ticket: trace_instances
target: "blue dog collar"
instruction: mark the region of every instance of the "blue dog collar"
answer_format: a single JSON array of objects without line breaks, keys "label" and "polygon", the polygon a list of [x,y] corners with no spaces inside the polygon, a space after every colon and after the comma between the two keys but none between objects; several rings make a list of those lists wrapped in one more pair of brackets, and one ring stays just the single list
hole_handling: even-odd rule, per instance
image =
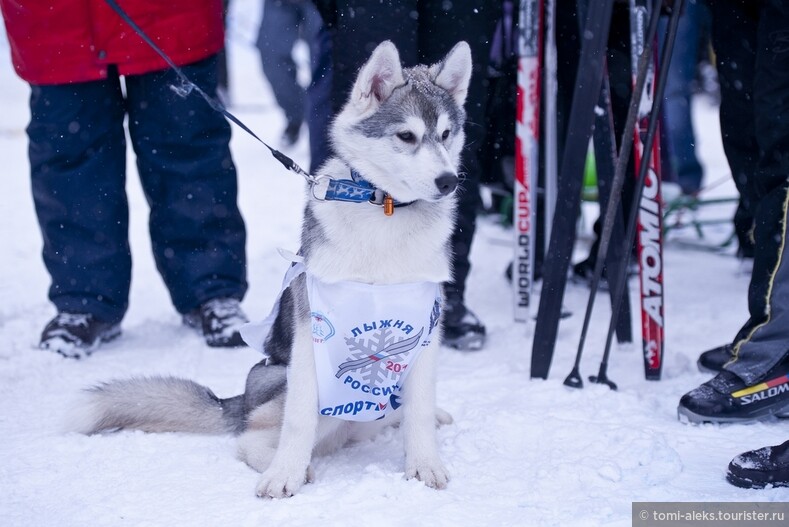
[{"label": "blue dog collar", "polygon": [[[354,169],[350,169],[351,175],[351,179],[338,179],[317,177],[311,189],[313,197],[320,201],[338,201],[356,203],[362,203],[367,202],[374,205],[383,205],[386,193],[383,191],[374,187],[371,183],[366,180]],[[402,202],[394,201],[395,207],[408,205],[413,202]],[[323,179],[327,180],[324,185]]]}]

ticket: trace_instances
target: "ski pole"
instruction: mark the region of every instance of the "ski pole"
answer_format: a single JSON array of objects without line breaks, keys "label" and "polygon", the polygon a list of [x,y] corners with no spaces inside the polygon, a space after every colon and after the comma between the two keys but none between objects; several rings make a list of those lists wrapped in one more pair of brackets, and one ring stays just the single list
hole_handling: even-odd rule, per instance
[{"label": "ski pole", "polygon": [[[656,133],[659,119],[659,114],[665,89],[668,71],[674,46],[683,0],[674,0],[666,38],[660,57],[660,65],[655,92],[654,105],[649,120],[647,135],[644,144],[651,145]],[[626,279],[626,273],[631,251],[627,250],[624,254],[624,264],[620,269],[620,274],[616,287],[616,305],[613,309],[604,351],[597,376],[590,376],[589,380],[594,383],[605,384],[615,390],[617,385],[607,378],[607,370],[613,334],[624,288],[623,284]],[[644,154],[644,158],[640,167],[632,204],[628,221],[628,228],[626,236],[627,248],[631,247],[634,239],[639,210],[639,205],[644,188],[649,164],[649,157],[652,153],[650,148],[646,148]],[[652,16],[658,16],[657,6]]]},{"label": "ski pole", "polygon": [[[614,179],[611,183],[610,193],[601,231],[592,281],[590,285],[590,293],[578,346],[574,365],[572,370],[563,383],[567,386],[577,388],[583,387],[583,382],[579,372],[579,368],[596,295],[602,274],[603,266],[613,232],[615,218],[621,195],[626,169],[634,139],[635,124],[638,117],[638,110],[646,81],[649,64],[651,57],[651,44],[657,32],[659,12],[659,7],[662,0],[655,0],[655,8],[651,16],[647,34],[648,39],[639,60],[637,79],[631,97],[621,142],[620,152],[616,163]],[[611,307],[618,312],[621,306],[614,296],[616,306]],[[619,270],[627,270],[627,259]],[[617,289],[623,288],[617,283]]]}]

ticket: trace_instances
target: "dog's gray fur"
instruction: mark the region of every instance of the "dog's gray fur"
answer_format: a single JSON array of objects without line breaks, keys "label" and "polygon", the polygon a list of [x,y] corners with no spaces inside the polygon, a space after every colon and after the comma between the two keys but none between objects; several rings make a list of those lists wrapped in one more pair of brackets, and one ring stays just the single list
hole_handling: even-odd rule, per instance
[{"label": "dog's gray fur", "polygon": [[[349,100],[332,125],[331,136],[336,155],[323,166],[318,175],[347,180],[352,166],[366,179],[408,207],[397,208],[394,215],[386,218],[380,208],[359,204],[308,200],[303,223],[301,250],[307,270],[325,283],[348,280],[374,284],[385,284],[422,281],[443,282],[451,278],[449,240],[454,224],[454,187],[464,135],[465,114],[463,110],[471,69],[470,51],[466,43],[458,43],[440,64],[402,69],[396,48],[389,42],[383,42],[360,71]],[[364,427],[381,427],[381,423],[354,423],[317,415],[317,392],[305,277],[301,275],[283,292],[277,317],[264,346],[271,358],[254,366],[248,375],[244,394],[221,400],[208,389],[188,380],[154,377],[112,381],[87,390],[73,427],[86,434],[121,429],[239,434],[239,457],[264,474],[256,492],[267,497],[290,496],[313,477],[309,465],[312,454],[335,450]],[[435,421],[449,422],[452,418],[435,407],[434,366],[440,330],[411,369],[402,395],[406,477],[415,477],[436,488],[446,487],[448,475],[439,458],[434,429]]]}]

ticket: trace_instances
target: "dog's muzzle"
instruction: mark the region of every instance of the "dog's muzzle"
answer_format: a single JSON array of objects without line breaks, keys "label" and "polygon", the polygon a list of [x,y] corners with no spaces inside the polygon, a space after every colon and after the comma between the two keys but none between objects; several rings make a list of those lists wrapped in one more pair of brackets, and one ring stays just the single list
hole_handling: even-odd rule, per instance
[{"label": "dog's muzzle", "polygon": [[445,196],[450,194],[457,188],[459,180],[457,175],[449,172],[443,173],[435,179],[435,183],[441,195]]}]

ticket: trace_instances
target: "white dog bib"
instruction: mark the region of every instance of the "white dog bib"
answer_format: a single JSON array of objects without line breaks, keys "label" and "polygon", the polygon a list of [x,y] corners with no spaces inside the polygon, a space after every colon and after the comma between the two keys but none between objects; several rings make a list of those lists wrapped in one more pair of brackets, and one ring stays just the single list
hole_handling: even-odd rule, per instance
[{"label": "white dog bib", "polygon": [[[429,344],[440,315],[440,284],[433,282],[420,282],[386,285],[373,285],[349,281],[325,283],[306,272],[303,264],[297,263],[288,270],[283,286],[283,291],[297,275],[305,273],[311,313],[311,324],[319,393],[319,413],[353,421],[370,421],[379,419],[399,406],[400,391],[411,367],[416,361],[423,348]],[[260,349],[278,311],[279,299],[274,309],[264,323],[247,326],[242,331],[242,336],[253,348]]]}]

